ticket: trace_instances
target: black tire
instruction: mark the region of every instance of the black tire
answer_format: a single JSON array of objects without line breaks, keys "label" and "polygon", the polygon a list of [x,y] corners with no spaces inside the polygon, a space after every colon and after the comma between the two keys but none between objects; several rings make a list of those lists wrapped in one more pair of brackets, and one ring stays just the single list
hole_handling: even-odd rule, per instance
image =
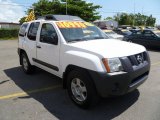
[{"label": "black tire", "polygon": [[[78,106],[84,109],[86,109],[90,107],[95,105],[98,101],[98,98],[100,97],[98,97],[96,89],[92,81],[85,70],[81,70],[82,69],[78,70],[74,70],[70,72],[67,78],[67,88],[69,96],[74,103]],[[84,91],[83,95],[86,96],[86,99],[82,101],[78,100],[73,93],[73,86],[71,90],[71,88],[73,81],[77,81],[75,80],[78,79],[81,81],[82,86],[85,86],[86,88],[86,94]],[[80,91],[79,89],[78,91]]]},{"label": "black tire", "polygon": [[20,57],[21,63],[22,63],[22,67],[23,71],[27,74],[32,74],[33,73],[35,68],[33,68],[35,67],[31,65],[28,58],[26,53],[22,53]]}]

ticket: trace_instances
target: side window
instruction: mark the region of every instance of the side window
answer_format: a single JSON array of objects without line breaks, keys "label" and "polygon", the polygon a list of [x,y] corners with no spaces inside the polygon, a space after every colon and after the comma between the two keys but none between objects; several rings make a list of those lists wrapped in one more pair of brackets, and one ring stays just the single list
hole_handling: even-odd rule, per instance
[{"label": "side window", "polygon": [[136,31],[131,34],[135,35],[141,35],[143,33],[140,31]]},{"label": "side window", "polygon": [[35,41],[36,39],[38,28],[40,23],[38,22],[34,22],[36,23],[31,23],[28,33],[28,35],[27,35],[29,39]]},{"label": "side window", "polygon": [[138,30],[137,35],[141,35],[142,33],[143,32],[139,31]]},{"label": "side window", "polygon": [[25,36],[25,32],[28,25],[28,23],[24,23],[20,28],[19,32],[19,36],[25,37],[23,36]]},{"label": "side window", "polygon": [[56,32],[52,24],[48,23],[44,23],[42,26],[40,36],[40,42],[51,44],[53,44],[57,45],[58,43],[58,37]]},{"label": "side window", "polygon": [[144,31],[144,36],[149,37],[153,36],[154,34],[150,31]]}]

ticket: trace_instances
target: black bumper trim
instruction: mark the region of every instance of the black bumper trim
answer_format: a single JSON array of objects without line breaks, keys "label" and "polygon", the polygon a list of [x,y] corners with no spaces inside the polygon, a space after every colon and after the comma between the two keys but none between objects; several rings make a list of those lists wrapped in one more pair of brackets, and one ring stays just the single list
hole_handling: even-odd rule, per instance
[{"label": "black bumper trim", "polygon": [[91,77],[94,82],[95,86],[97,90],[97,91],[101,97],[106,97],[112,95],[123,95],[134,90],[139,86],[145,82],[148,77],[150,69],[150,60],[142,65],[137,66],[136,69],[129,65],[129,66],[125,65],[127,66],[125,67],[132,67],[132,69],[128,69],[127,68],[128,72],[126,71],[121,73],[115,74],[111,74],[104,72],[97,72],[89,70],[88,70]]}]

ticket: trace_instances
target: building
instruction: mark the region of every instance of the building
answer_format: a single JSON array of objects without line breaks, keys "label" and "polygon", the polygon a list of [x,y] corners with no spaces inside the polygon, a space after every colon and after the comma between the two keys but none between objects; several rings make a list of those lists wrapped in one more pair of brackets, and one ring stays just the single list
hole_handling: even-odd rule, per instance
[{"label": "building", "polygon": [[20,28],[20,24],[18,23],[14,23],[4,22],[0,22],[0,29],[4,28],[5,29],[19,29]]}]

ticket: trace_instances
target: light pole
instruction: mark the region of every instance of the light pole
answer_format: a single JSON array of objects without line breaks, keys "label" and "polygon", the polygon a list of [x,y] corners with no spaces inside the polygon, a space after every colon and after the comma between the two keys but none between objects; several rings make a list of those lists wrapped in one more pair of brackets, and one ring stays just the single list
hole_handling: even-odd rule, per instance
[{"label": "light pole", "polygon": [[133,22],[133,26],[135,26],[135,0],[134,1],[134,9]]},{"label": "light pole", "polygon": [[66,0],[66,2],[63,2],[60,0],[61,5],[62,4],[66,4],[66,16],[68,13],[68,1]]},{"label": "light pole", "polygon": [[67,10],[68,5],[67,1],[68,2],[67,0],[66,1],[66,16],[68,14],[67,12],[68,8]]}]

